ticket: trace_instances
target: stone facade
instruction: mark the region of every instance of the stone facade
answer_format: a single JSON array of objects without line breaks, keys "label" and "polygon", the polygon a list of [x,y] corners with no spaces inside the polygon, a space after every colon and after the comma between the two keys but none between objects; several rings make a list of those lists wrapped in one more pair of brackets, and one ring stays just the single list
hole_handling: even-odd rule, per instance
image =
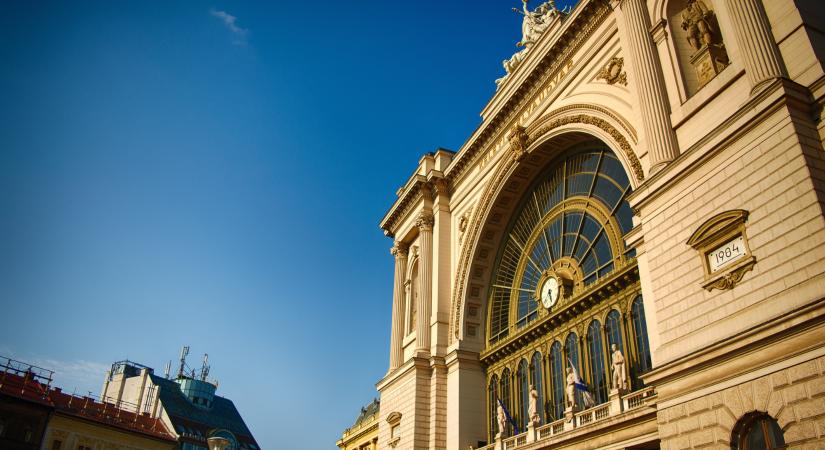
[{"label": "stone facade", "polygon": [[[381,394],[378,448],[412,449],[521,448],[729,448],[755,411],[777,423],[789,448],[825,448],[825,364],[825,125],[820,114],[825,104],[825,51],[820,38],[825,28],[815,2],[784,0],[582,0],[571,12],[541,12],[551,18],[507,72],[482,114],[482,123],[457,152],[440,149],[423,156],[380,225],[393,242],[395,269],[390,369],[377,386]],[[632,210],[632,226],[612,244],[615,264],[591,285],[575,278],[563,309],[540,308],[525,324],[515,325],[520,313],[514,305],[502,335],[491,336],[493,286],[509,233],[540,178],[566,157],[586,147],[612,154],[622,166],[629,188],[624,199]],[[564,420],[555,404],[546,407],[556,415],[531,432],[496,438],[493,399],[501,386],[490,382],[517,370],[520,360],[539,352],[545,399],[558,397],[547,381],[559,371],[550,358],[552,345],[569,334],[578,336],[579,369],[586,381],[604,369],[595,353],[617,337],[624,343],[634,387],[590,409],[575,408],[564,411]],[[611,338],[590,334],[588,324],[605,324],[609,310],[620,311],[620,332]],[[713,71],[697,73],[696,61],[710,57]],[[514,417],[520,415],[521,399],[507,398]],[[640,301],[640,312],[630,310],[633,299]],[[505,385],[515,396],[522,387]]]}]

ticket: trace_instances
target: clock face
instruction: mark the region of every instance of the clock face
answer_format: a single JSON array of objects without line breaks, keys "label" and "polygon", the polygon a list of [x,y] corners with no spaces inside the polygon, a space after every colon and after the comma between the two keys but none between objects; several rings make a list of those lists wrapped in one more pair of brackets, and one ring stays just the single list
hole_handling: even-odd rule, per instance
[{"label": "clock face", "polygon": [[545,280],[542,286],[541,291],[541,299],[542,303],[545,308],[550,309],[558,301],[560,289],[559,281],[556,277],[552,276]]}]

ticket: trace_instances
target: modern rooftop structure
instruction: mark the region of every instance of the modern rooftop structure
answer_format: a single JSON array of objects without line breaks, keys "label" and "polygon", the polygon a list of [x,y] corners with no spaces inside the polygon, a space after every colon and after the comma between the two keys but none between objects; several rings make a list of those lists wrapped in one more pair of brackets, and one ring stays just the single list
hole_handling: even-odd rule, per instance
[{"label": "modern rooftop structure", "polygon": [[116,362],[108,372],[102,388],[101,397],[112,403],[130,402],[135,404],[138,411],[161,420],[174,432],[182,450],[205,450],[211,447],[210,441],[227,441],[226,450],[259,450],[258,445],[232,401],[216,394],[218,382],[208,379],[209,367],[206,356],[199,372],[187,367],[185,360],[189,347],[183,347],[179,370],[174,378],[170,377],[168,364],[165,376],[157,376],[150,367],[127,360]]}]

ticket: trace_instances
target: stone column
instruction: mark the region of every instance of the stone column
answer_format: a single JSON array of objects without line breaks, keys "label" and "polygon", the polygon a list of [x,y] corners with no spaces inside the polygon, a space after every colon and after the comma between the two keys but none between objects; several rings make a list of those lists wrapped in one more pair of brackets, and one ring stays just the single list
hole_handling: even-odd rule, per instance
[{"label": "stone column", "polygon": [[404,287],[406,272],[408,249],[408,245],[398,241],[397,240],[391,250],[391,254],[395,256],[394,288],[393,293],[392,318],[390,362],[390,370],[394,370],[401,365],[403,357],[402,343],[404,320]]},{"label": "stone column", "polygon": [[784,69],[779,51],[773,37],[769,23],[760,3],[758,0],[728,0],[726,2],[735,31],[736,38],[752,90],[762,83],[772,79],[787,76]]},{"label": "stone column", "polygon": [[661,65],[649,31],[651,26],[647,8],[643,0],[618,0],[628,39],[627,46],[632,66],[632,78],[637,92],[650,163],[650,174],[655,173],[677,157],[679,152],[667,105],[667,93],[664,87]]},{"label": "stone column", "polygon": [[419,278],[420,285],[417,321],[416,352],[430,353],[430,326],[432,299],[432,280],[433,236],[434,216],[429,212],[424,211],[419,216],[416,222],[420,233]]}]

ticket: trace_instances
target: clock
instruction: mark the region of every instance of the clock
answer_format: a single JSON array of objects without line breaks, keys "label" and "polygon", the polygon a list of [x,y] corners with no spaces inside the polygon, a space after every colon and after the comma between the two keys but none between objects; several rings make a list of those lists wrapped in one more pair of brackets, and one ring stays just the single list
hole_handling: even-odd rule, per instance
[{"label": "clock", "polygon": [[543,305],[546,309],[552,308],[557,302],[559,298],[561,289],[561,284],[559,279],[554,274],[545,279],[541,287],[540,298]]}]

